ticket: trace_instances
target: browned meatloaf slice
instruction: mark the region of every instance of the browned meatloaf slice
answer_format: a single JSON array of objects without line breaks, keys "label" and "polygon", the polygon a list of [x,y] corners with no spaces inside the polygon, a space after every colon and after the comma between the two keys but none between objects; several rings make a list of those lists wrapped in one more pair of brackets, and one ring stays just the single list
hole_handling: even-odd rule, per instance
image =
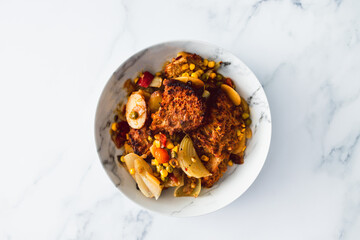
[{"label": "browned meatloaf slice", "polygon": [[148,136],[150,136],[150,131],[147,126],[145,126],[140,129],[131,129],[129,132],[129,137],[130,143],[134,151],[134,152],[140,156],[147,153],[152,144],[152,143],[148,141]]},{"label": "browned meatloaf slice", "polygon": [[162,95],[161,108],[151,116],[153,120],[151,124],[150,129],[154,131],[167,131],[171,135],[176,132],[184,131],[185,133],[193,130],[200,126],[203,122],[206,109],[205,100],[201,96],[201,94],[188,85],[179,81],[172,80],[165,82],[166,86]]},{"label": "browned meatloaf slice", "polygon": [[205,66],[202,59],[199,55],[182,52],[178,57],[173,59],[165,68],[165,75],[169,78],[173,78],[181,76],[182,72],[188,71],[188,69],[184,69],[181,67],[185,64],[193,64],[197,67],[192,71],[197,71],[197,70],[205,68]]},{"label": "browned meatloaf slice", "polygon": [[237,131],[243,123],[241,116],[242,112],[240,108],[235,106],[228,97],[221,89],[211,97],[209,114],[205,122],[204,126],[194,131],[190,134],[197,150],[210,156],[210,160],[204,164],[206,167],[213,175],[202,180],[202,184],[207,187],[211,187],[222,175],[226,170],[226,164],[231,152],[237,145],[239,141],[237,135]]}]

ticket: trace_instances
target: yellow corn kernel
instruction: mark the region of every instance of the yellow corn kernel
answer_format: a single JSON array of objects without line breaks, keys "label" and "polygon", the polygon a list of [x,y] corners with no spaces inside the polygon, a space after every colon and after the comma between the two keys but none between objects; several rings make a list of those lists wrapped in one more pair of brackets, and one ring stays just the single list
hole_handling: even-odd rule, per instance
[{"label": "yellow corn kernel", "polygon": [[216,77],[216,72],[215,74],[214,72],[210,74],[210,78],[213,79]]},{"label": "yellow corn kernel", "polygon": [[160,134],[157,134],[153,137],[157,140],[161,139],[160,138]]},{"label": "yellow corn kernel", "polygon": [[166,167],[166,170],[169,172],[167,173],[172,173],[173,171],[173,167],[170,165]]},{"label": "yellow corn kernel", "polygon": [[207,155],[203,155],[201,156],[201,160],[202,160],[206,162],[209,160],[209,157],[205,156]]},{"label": "yellow corn kernel", "polygon": [[215,66],[215,62],[213,61],[208,62],[208,65],[206,65],[210,68],[213,68]]},{"label": "yellow corn kernel", "polygon": [[247,113],[243,113],[242,116],[243,119],[245,119],[249,118],[249,114]]},{"label": "yellow corn kernel", "polygon": [[237,135],[238,137],[242,134],[241,133],[240,129],[237,129]]},{"label": "yellow corn kernel", "polygon": [[173,143],[172,142],[168,140],[166,143],[166,148],[171,149],[175,148],[174,147]]},{"label": "yellow corn kernel", "polygon": [[228,163],[229,166],[232,166],[233,164],[234,163],[230,160]]},{"label": "yellow corn kernel", "polygon": [[192,162],[196,162],[196,158],[192,157],[191,158]]},{"label": "yellow corn kernel", "polygon": [[124,156],[121,156],[120,160],[121,162],[125,162]]},{"label": "yellow corn kernel", "polygon": [[152,142],[153,140],[151,136],[147,136],[149,137],[147,138],[149,142]]},{"label": "yellow corn kernel", "polygon": [[135,173],[135,169],[133,168],[132,167],[129,171],[131,175],[134,175]]},{"label": "yellow corn kernel", "polygon": [[160,141],[158,140],[156,140],[155,139],[154,144],[156,148],[160,148]]},{"label": "yellow corn kernel", "polygon": [[192,73],[191,76],[191,77],[196,78],[198,78],[198,74],[195,72],[196,73]]},{"label": "yellow corn kernel", "polygon": [[136,84],[138,82],[139,78],[138,77],[134,79],[134,83]]},{"label": "yellow corn kernel", "polygon": [[215,130],[218,131],[221,129],[220,126],[217,126]]},{"label": "yellow corn kernel", "polygon": [[193,188],[193,190],[196,186],[196,184],[195,183],[191,183],[191,188]]},{"label": "yellow corn kernel", "polygon": [[241,133],[244,133],[245,132],[245,128],[242,128],[241,131]]},{"label": "yellow corn kernel", "polygon": [[126,134],[126,139],[129,140],[129,134]]},{"label": "yellow corn kernel", "polygon": [[159,172],[164,168],[160,165],[158,165],[156,166],[157,172]]},{"label": "yellow corn kernel", "polygon": [[246,150],[246,146],[243,146],[245,147],[241,150],[244,151]]},{"label": "yellow corn kernel", "polygon": [[190,66],[190,70],[194,70],[195,69],[195,65],[194,64],[190,64],[189,68]]},{"label": "yellow corn kernel", "polygon": [[165,167],[166,167],[170,164],[168,163],[163,163],[162,165]]},{"label": "yellow corn kernel", "polygon": [[171,150],[177,153],[178,151],[179,146],[177,145]]},{"label": "yellow corn kernel", "polygon": [[115,131],[117,130],[117,123],[112,123],[111,128],[114,132]]},{"label": "yellow corn kernel", "polygon": [[209,61],[207,59],[203,59],[205,60],[203,61],[205,66],[207,66]]},{"label": "yellow corn kernel", "polygon": [[157,166],[159,164],[157,160],[156,159],[152,159],[151,162],[152,165]]},{"label": "yellow corn kernel", "polygon": [[160,172],[161,176],[165,178],[166,177],[168,176],[168,171],[166,169],[162,169]]},{"label": "yellow corn kernel", "polygon": [[154,75],[159,76],[161,76],[162,73],[160,72],[158,72]]},{"label": "yellow corn kernel", "polygon": [[195,72],[199,75],[197,76],[201,76],[204,72],[204,71],[200,69]]},{"label": "yellow corn kernel", "polygon": [[184,77],[189,77],[189,73],[186,72],[181,75]]},{"label": "yellow corn kernel", "polygon": [[168,179],[167,178],[162,176],[160,177],[163,182],[164,182]]},{"label": "yellow corn kernel", "polygon": [[182,64],[182,70],[186,70],[190,67],[189,66],[188,64],[184,64],[183,66]]}]

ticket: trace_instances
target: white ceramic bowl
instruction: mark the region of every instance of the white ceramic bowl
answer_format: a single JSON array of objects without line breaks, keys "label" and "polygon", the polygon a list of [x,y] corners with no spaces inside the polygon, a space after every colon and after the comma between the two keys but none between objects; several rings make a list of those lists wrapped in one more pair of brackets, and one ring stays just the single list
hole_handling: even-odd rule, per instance
[{"label": "white ceramic bowl", "polygon": [[[244,63],[231,53],[221,48],[204,42],[184,41],[175,41],[158,44],[147,48],[137,53],[124,62],[114,73],[107,83],[103,91],[98,104],[95,120],[95,135],[97,150],[104,169],[115,185],[124,195],[139,205],[149,210],[167,215],[183,217],[203,215],[217,210],[229,204],[240,196],[247,190],[257,177],[266,159],[271,139],[271,119],[269,105],[264,90],[254,74]],[[220,73],[233,79],[237,90],[249,103],[251,111],[253,137],[249,140],[245,155],[244,164],[231,166],[224,176],[210,189],[202,189],[200,196],[196,198],[189,197],[173,198],[173,189],[166,189],[158,200],[147,198],[136,188],[136,183],[124,168],[117,166],[115,156],[120,154],[111,141],[109,134],[110,123],[113,117],[113,110],[120,101],[126,101],[126,92],[123,88],[123,84],[126,79],[135,77],[140,70],[147,70],[151,72],[156,72],[160,70],[166,60],[170,60],[180,51],[196,53],[203,57],[217,61],[222,61],[232,63],[221,68]]]}]

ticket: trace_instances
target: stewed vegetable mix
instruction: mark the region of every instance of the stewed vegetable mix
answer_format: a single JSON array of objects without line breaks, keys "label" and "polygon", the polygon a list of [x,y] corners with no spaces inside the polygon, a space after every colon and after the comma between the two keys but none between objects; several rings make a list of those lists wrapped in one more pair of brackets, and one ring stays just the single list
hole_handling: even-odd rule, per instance
[{"label": "stewed vegetable mix", "polygon": [[212,187],[226,171],[229,166],[243,163],[247,140],[252,137],[250,109],[245,99],[238,94],[232,79],[224,76],[218,72],[226,63],[205,59],[196,54],[181,52],[170,61],[166,62],[162,70],[154,74],[148,71],[141,72],[133,79],[129,79],[123,84],[128,93],[128,97],[126,105],[119,103],[114,112],[113,122],[110,126],[110,135],[115,145],[123,154],[116,156],[120,167],[125,167],[136,182],[139,189],[145,196],[159,198],[163,190],[174,187],[174,197],[189,196],[197,197],[200,193],[202,187]]}]

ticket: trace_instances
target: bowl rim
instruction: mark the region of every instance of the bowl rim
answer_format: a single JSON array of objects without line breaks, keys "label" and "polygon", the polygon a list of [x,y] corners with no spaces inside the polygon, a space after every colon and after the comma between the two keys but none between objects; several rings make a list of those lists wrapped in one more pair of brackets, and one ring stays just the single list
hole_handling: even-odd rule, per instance
[{"label": "bowl rim", "polygon": [[110,180],[114,185],[121,193],[124,196],[136,205],[153,213],[158,214],[165,216],[170,216],[178,218],[185,218],[203,216],[212,213],[216,212],[225,207],[228,206],[245,193],[253,184],[255,182],[264,166],[268,156],[271,144],[272,136],[272,125],[271,108],[264,89],[263,86],[255,74],[238,56],[234,54],[230,51],[225,48],[217,46],[217,45],[206,41],[198,40],[182,39],[180,40],[173,40],[156,43],[149,46],[141,49],[137,51],[125,59],[116,69],[111,75],[108,79],[102,90],[99,98],[97,104],[95,114],[94,123],[94,127],[95,147],[97,148],[98,144],[98,140],[96,126],[99,107],[101,100],[104,96],[107,88],[114,73],[124,66],[128,60],[149,49],[155,48],[165,44],[193,43],[202,45],[206,45],[213,48],[217,48],[231,55],[236,58],[239,62],[247,68],[255,78],[264,94],[264,98],[268,106],[268,116],[270,120],[268,127],[269,135],[266,147],[267,148],[263,148],[265,153],[263,163],[262,161],[261,167],[258,168],[253,180],[251,182],[245,189],[226,201],[207,211],[203,211],[199,213],[195,214],[179,215],[173,215],[162,211],[158,211],[140,203],[139,201],[136,201],[129,196],[121,189],[116,186],[104,165],[101,158],[99,150],[97,153],[101,164],[106,174]]}]

